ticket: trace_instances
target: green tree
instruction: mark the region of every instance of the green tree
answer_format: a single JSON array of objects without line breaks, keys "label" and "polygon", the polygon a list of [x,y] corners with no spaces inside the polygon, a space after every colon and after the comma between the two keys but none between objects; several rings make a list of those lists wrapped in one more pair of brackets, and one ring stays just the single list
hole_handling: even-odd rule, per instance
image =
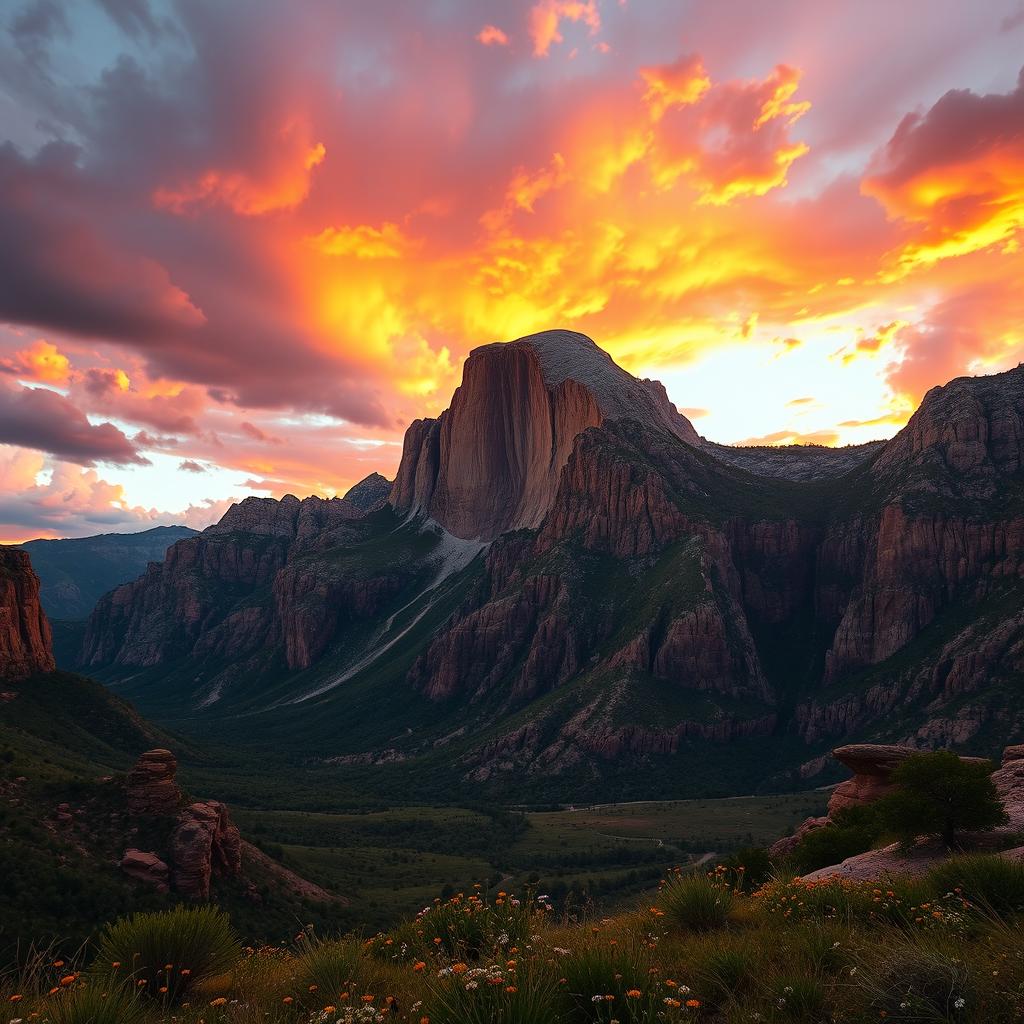
[{"label": "green tree", "polygon": [[997,790],[991,778],[993,767],[990,762],[967,762],[948,750],[912,755],[899,765],[891,777],[897,788],[878,803],[878,814],[883,826],[907,843],[922,835],[939,836],[947,846],[954,846],[957,831],[992,829],[1008,820]]}]

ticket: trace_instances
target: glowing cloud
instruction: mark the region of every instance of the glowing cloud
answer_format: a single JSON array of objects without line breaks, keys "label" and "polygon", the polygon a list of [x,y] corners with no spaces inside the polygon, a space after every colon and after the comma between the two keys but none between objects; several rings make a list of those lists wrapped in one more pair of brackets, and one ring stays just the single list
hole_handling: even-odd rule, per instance
[{"label": "glowing cloud", "polygon": [[596,0],[541,0],[530,9],[528,17],[528,31],[533,44],[533,52],[535,56],[547,56],[552,44],[564,42],[559,28],[562,20],[581,22],[589,28],[592,35],[600,29],[601,21]]}]

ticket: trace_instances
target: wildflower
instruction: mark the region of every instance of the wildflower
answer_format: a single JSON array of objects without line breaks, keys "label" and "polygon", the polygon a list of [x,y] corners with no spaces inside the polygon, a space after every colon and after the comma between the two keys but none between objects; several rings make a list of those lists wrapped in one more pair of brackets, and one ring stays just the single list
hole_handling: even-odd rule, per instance
[{"label": "wildflower", "polygon": [[56,968],[62,968],[65,962],[62,960],[57,960],[52,964]]},{"label": "wildflower", "polygon": [[426,966],[425,962],[421,961],[417,961],[413,967],[414,972],[422,972]]},{"label": "wildflower", "polygon": [[293,1003],[294,999],[290,996],[285,996],[287,997],[283,997],[282,1001],[285,1005],[289,1005]]},{"label": "wildflower", "polygon": [[451,966],[452,973],[458,974],[463,974],[468,970],[468,966],[465,963],[459,962]]},{"label": "wildflower", "polygon": [[641,991],[635,988],[626,991],[626,996],[630,998],[639,998],[641,995]]},{"label": "wildflower", "polygon": [[62,977],[60,980],[60,985],[65,987],[69,986],[74,983],[76,979],[76,975],[73,974]]},{"label": "wildflower", "polygon": [[183,968],[180,972],[181,975],[186,977],[191,975],[191,969]]},{"label": "wildflower", "polygon": [[372,1003],[375,997],[370,994],[364,994],[361,998],[362,1003]]},{"label": "wildflower", "polygon": [[14,994],[9,997],[9,1002],[14,1003],[20,1002],[23,998],[23,995],[19,994]]},{"label": "wildflower", "polygon": [[672,1008],[678,1008],[682,1005],[680,1001],[671,997],[666,997],[662,1000],[664,1004]]},{"label": "wildflower", "polygon": [[506,993],[513,993],[517,992],[517,986],[510,985],[505,988]]},{"label": "wildflower", "polygon": [[686,1000],[685,1006],[692,1009],[699,1008],[701,1004],[700,1000],[693,998]]},{"label": "wildflower", "polygon": [[962,997],[958,997],[954,1002],[954,1006],[956,1010],[961,1010],[965,1007],[966,1003],[965,999]]},{"label": "wildflower", "polygon": [[222,996],[223,997],[218,997],[212,1000],[209,1005],[212,1007],[217,1007],[222,1006],[227,1004],[227,998]]}]

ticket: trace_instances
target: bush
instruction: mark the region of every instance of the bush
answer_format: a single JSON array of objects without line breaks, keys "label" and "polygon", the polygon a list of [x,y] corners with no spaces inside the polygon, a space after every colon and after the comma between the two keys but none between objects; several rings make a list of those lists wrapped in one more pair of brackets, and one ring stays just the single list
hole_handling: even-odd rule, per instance
[{"label": "bush", "polygon": [[876,803],[877,813],[883,826],[907,843],[921,835],[938,836],[950,847],[954,845],[956,832],[966,830],[988,830],[1005,823],[1008,819],[991,776],[993,765],[989,762],[965,762],[950,751],[911,755],[896,768],[892,776],[896,789]]},{"label": "bush", "polygon": [[718,871],[713,875],[672,872],[662,888],[658,900],[659,907],[668,921],[680,928],[695,931],[707,931],[724,927],[728,922],[735,900],[735,893]]},{"label": "bush", "polygon": [[847,858],[870,850],[882,834],[883,827],[875,805],[846,807],[832,816],[832,823],[807,833],[789,856],[793,866],[798,872],[807,873],[839,863]]},{"label": "bush", "polygon": [[984,912],[989,911],[1001,917],[1011,916],[1024,911],[1024,864],[994,855],[977,854],[952,858],[931,869],[923,881],[939,898],[947,893],[954,893],[980,908]]},{"label": "bush", "polygon": [[240,949],[226,914],[214,907],[177,908],[157,913],[139,913],[119,920],[107,928],[101,937],[94,970],[104,977],[113,972],[119,972],[131,978],[138,989],[150,996],[170,1003],[180,999],[192,985],[229,971],[240,956]]}]

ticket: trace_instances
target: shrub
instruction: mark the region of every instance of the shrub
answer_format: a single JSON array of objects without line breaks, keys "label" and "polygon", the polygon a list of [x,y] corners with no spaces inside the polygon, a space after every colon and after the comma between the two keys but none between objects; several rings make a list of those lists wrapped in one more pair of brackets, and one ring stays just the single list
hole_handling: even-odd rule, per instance
[{"label": "shrub", "polygon": [[882,825],[875,804],[845,808],[837,812],[832,818],[832,824],[808,832],[789,856],[794,868],[801,873],[807,873],[839,863],[847,858],[870,850],[882,833]]},{"label": "shrub", "polygon": [[947,893],[953,893],[978,906],[983,912],[990,911],[1001,917],[1011,916],[1024,910],[1024,864],[994,855],[975,854],[952,858],[932,868],[925,877],[924,883],[939,897]]},{"label": "shrub", "polygon": [[152,997],[171,1002],[181,998],[190,986],[230,970],[238,959],[240,949],[226,914],[214,907],[177,908],[157,913],[140,913],[121,919],[107,928],[101,937],[95,967],[103,976],[116,970],[130,977],[138,989]]},{"label": "shrub", "polygon": [[662,887],[657,901],[661,911],[669,922],[680,928],[695,931],[708,931],[723,927],[727,924],[735,901],[735,893],[718,871],[712,875],[673,872]]},{"label": "shrub", "polygon": [[50,1024],[135,1024],[143,1019],[141,1001],[136,992],[124,982],[105,984],[97,981],[91,984],[83,983],[57,993],[47,1001],[45,1015]]},{"label": "shrub", "polygon": [[908,843],[921,835],[938,836],[949,846],[954,846],[956,832],[964,830],[987,830],[1005,823],[1008,819],[991,776],[993,766],[988,762],[965,762],[949,750],[910,756],[896,768],[892,776],[896,789],[876,803],[877,813],[884,827]]}]

